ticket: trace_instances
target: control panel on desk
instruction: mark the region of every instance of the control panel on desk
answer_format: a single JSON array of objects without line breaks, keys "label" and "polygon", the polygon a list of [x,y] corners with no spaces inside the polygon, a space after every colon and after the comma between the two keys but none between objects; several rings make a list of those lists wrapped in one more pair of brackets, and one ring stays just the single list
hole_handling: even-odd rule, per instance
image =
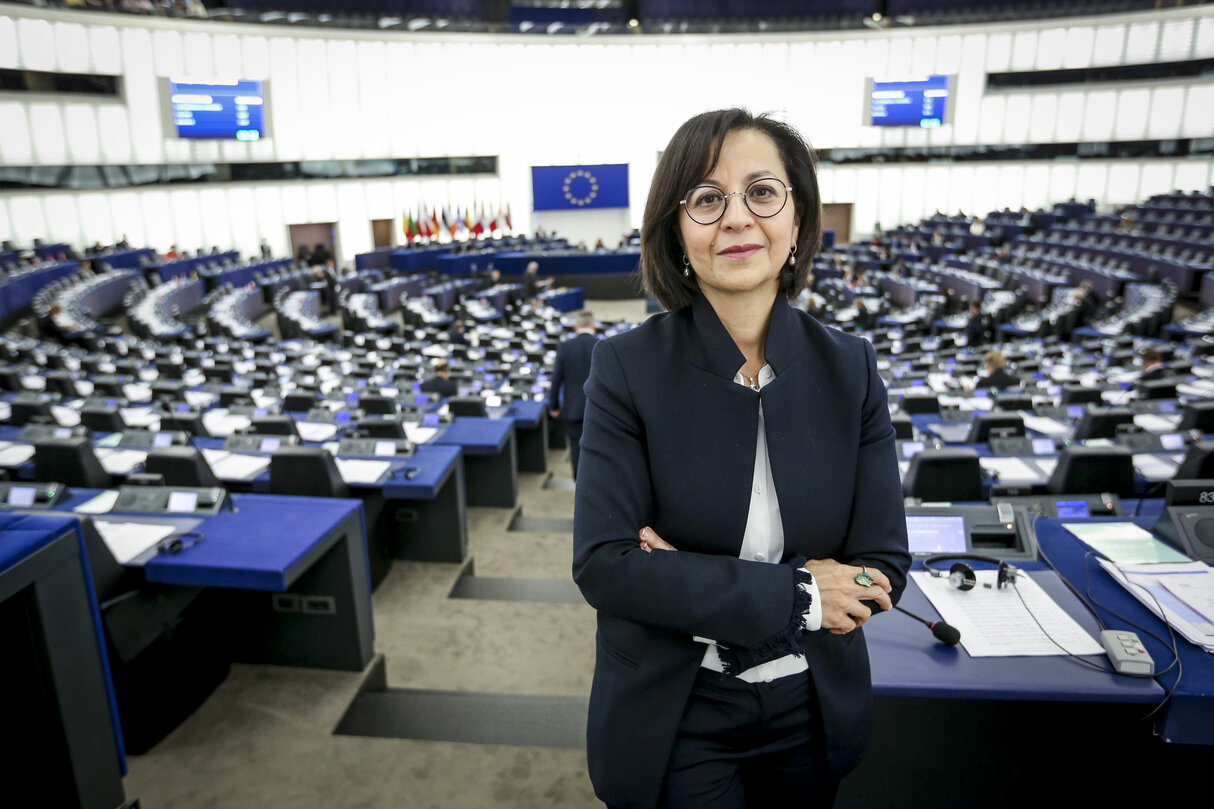
[{"label": "control panel on desk", "polygon": [[415,448],[412,442],[404,439],[352,438],[343,438],[337,443],[336,454],[342,456],[408,457],[414,454]]},{"label": "control panel on desk", "polygon": [[68,491],[67,487],[60,483],[0,482],[0,501],[6,508],[50,509],[67,495]]},{"label": "control panel on desk", "polygon": [[139,449],[157,448],[173,446],[185,446],[189,444],[189,435],[183,431],[155,431],[135,429],[129,429],[123,431],[117,445],[122,448]]},{"label": "control panel on desk", "polygon": [[226,490],[220,487],[123,486],[119,490],[118,496],[111,510],[117,512],[210,515],[217,514],[229,504],[229,496]]},{"label": "control panel on desk", "polygon": [[277,451],[280,447],[297,445],[298,439],[294,436],[257,434],[253,433],[246,433],[242,434],[234,434],[225,439],[223,449],[228,451],[254,453],[271,453]]}]

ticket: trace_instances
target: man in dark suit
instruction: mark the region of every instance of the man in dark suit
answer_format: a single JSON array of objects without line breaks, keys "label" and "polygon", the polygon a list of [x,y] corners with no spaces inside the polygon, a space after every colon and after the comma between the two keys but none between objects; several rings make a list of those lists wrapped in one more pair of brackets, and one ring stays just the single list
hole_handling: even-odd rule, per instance
[{"label": "man in dark suit", "polygon": [[564,426],[569,446],[573,476],[576,481],[580,451],[580,440],[582,432],[585,406],[583,387],[589,375],[593,348],[597,342],[594,315],[588,310],[581,310],[575,317],[574,336],[561,344],[558,349],[551,384],[549,402],[550,415],[554,420],[560,418]]},{"label": "man in dark suit", "polygon": [[975,300],[969,302],[969,315],[965,330],[968,345],[973,346],[981,345],[988,342],[986,325],[981,312],[981,303]]},{"label": "man in dark suit", "polygon": [[1142,373],[1139,381],[1150,381],[1164,378],[1166,375],[1166,370],[1161,355],[1158,350],[1149,347],[1142,350],[1141,354],[1142,364]]},{"label": "man in dark suit", "polygon": [[450,378],[450,370],[448,361],[444,359],[439,361],[435,366],[435,376],[425,380],[421,383],[420,390],[426,393],[436,393],[445,398],[458,395],[458,384]]}]

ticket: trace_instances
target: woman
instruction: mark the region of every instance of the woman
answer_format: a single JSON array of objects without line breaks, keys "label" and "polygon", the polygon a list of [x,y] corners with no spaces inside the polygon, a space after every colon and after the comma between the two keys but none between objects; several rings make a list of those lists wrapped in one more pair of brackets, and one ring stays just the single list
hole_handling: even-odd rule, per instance
[{"label": "woman", "polygon": [[996,389],[1000,390],[1020,387],[1021,379],[1007,370],[1006,360],[1000,351],[996,349],[991,349],[984,356],[984,365],[985,375],[977,379],[974,387],[986,389]]},{"label": "woman", "polygon": [[829,329],[788,305],[802,289],[822,231],[813,155],[797,133],[783,124],[736,109],[696,115],[678,130],[658,163],[643,220],[641,269],[646,289],[670,311],[596,346],[589,380],[575,512],[574,577],[587,601],[598,610],[597,655],[588,722],[588,760],[597,794],[611,807],[830,805],[839,778],[858,763],[872,723],[868,654],[859,628],[874,611],[889,609],[901,592],[909,560],[893,432],[871,344]]}]

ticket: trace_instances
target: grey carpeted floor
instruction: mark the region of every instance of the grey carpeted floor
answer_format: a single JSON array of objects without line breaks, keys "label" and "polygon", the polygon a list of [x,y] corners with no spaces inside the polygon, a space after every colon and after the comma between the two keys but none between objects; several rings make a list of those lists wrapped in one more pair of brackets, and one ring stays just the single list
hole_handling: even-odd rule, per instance
[{"label": "grey carpeted floor", "polygon": [[[572,747],[474,743],[335,735],[334,730],[358,693],[363,674],[239,664],[200,709],[146,755],[129,757],[128,796],[140,798],[142,809],[422,809],[517,809],[601,807],[588,781],[584,750]],[[374,596],[375,650],[383,655],[388,688],[408,690],[400,704],[423,699],[427,727],[442,730],[443,710],[450,710],[453,724],[468,723],[468,712],[485,703],[487,721],[509,724],[510,711],[531,705],[551,712],[561,722],[556,742],[520,723],[518,736],[552,743],[568,742],[578,705],[589,693],[593,665],[594,614],[587,604],[560,600],[499,600],[527,592],[526,580],[548,580],[551,592],[570,579],[571,533],[508,529],[515,515],[512,509],[469,508],[470,549],[475,573],[488,579],[516,579],[518,585],[487,588],[493,599],[448,597],[460,576],[461,565],[397,562]],[[545,475],[522,474],[519,501],[525,518],[571,518],[573,506],[572,486],[544,487]],[[640,300],[589,303],[600,318],[641,320],[646,316]],[[549,464],[557,482],[571,477],[565,452],[550,452]],[[552,519],[533,522],[536,527],[560,528]],[[510,737],[509,726],[482,738]],[[412,689],[441,692],[432,699]]]}]

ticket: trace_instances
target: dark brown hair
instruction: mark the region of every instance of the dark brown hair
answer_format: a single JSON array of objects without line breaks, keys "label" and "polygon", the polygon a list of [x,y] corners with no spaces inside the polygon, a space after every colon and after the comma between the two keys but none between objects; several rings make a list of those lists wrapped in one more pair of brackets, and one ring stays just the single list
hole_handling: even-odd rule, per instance
[{"label": "dark brown hair", "polygon": [[749,129],[766,134],[775,143],[792,189],[791,198],[800,220],[796,245],[796,265],[781,270],[780,291],[791,300],[805,287],[813,258],[821,246],[821,205],[816,172],[816,159],[811,147],[795,129],[764,114],[755,116],[745,109],[733,108],[703,113],[688,120],[677,130],[659,160],[648,196],[641,229],[641,276],[645,290],[667,310],[674,311],[690,304],[698,287],[697,277],[684,278],[680,236],[680,201],[687,192],[709,174],[718,161],[725,136],[734,131]]}]

